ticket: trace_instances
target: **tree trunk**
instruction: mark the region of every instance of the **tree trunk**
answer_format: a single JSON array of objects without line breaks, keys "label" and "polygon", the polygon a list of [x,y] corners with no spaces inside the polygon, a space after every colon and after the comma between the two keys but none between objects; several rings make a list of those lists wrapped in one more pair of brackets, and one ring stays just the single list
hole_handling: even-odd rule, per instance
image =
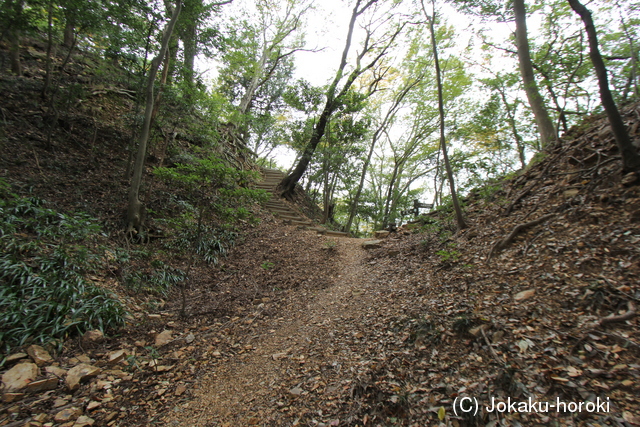
[{"label": "tree trunk", "polygon": [[63,33],[63,45],[68,48],[70,48],[74,41],[74,28],[75,28],[72,16],[73,12],[74,11],[66,10],[64,14],[65,16],[65,27]]},{"label": "tree trunk", "polygon": [[49,0],[48,9],[47,48],[46,54],[45,69],[45,79],[43,87],[41,93],[41,98],[45,101],[47,98],[47,94],[51,81],[51,72],[52,74],[51,66],[52,60],[51,55],[53,44],[53,1]]},{"label": "tree trunk", "polygon": [[160,65],[166,53],[171,36],[181,9],[181,1],[178,1],[172,15],[171,19],[167,24],[162,39],[160,51],[157,56],[153,59],[147,80],[146,97],[145,115],[135,162],[133,174],[128,200],[127,225],[127,232],[131,234],[140,232],[143,225],[145,212],[144,205],[139,201],[139,196],[150,130],[150,126],[154,103],[154,81]]},{"label": "tree trunk", "polygon": [[260,81],[266,65],[269,54],[267,46],[264,46],[257,68],[253,74],[252,78],[247,88],[245,93],[240,101],[239,110],[241,114],[246,114],[250,108],[253,97],[255,93],[259,86]]},{"label": "tree trunk", "polygon": [[399,178],[400,174],[401,162],[395,161],[394,167],[390,181],[387,193],[384,204],[384,207],[382,223],[382,228],[385,229],[387,228],[389,224],[391,205],[392,197],[393,199],[394,190],[396,187],[396,183]]},{"label": "tree trunk", "polygon": [[405,96],[418,84],[419,79],[416,79],[416,81],[407,85],[398,95],[394,100],[392,105],[385,116],[380,126],[375,131],[372,138],[372,142],[366,159],[365,160],[360,178],[360,181],[350,209],[349,217],[344,230],[349,233],[354,218],[356,213],[360,197],[363,189],[367,171],[371,160],[374,149],[380,134],[387,126],[392,117],[394,117]]},{"label": "tree trunk", "polygon": [[[436,73],[436,77],[438,98],[438,104],[440,124],[440,143],[450,188],[452,200],[457,222],[457,227],[459,231],[467,227],[463,217],[461,208],[458,201],[453,174],[447,151],[445,136],[445,125],[444,106],[441,74],[438,56],[437,44],[435,34],[435,9],[430,19],[428,16],[429,26]],[[423,4],[423,9],[426,16],[426,11]]]},{"label": "tree trunk", "polygon": [[347,64],[347,58],[350,48],[356,20],[359,15],[377,1],[375,0],[370,0],[359,9],[362,0],[357,0],[351,15],[347,37],[343,51],[340,64],[333,81],[325,94],[327,98],[322,112],[318,121],[315,126],[311,137],[297,165],[290,174],[283,179],[279,186],[282,190],[281,196],[290,199],[293,197],[296,184],[301,179],[309,164],[317,146],[323,135],[327,124],[338,103],[337,101],[346,93],[359,75],[363,73],[366,69],[371,68],[375,63],[384,53],[384,51],[370,64],[364,69],[360,69],[359,62],[362,57],[359,55],[358,66],[351,72],[339,94],[336,96],[337,86],[342,77]]},{"label": "tree trunk", "polygon": [[606,113],[622,158],[623,164],[623,172],[640,171],[640,157],[632,143],[621,116],[618,110],[609,88],[607,71],[599,50],[596,30],[592,19],[591,12],[577,0],[568,0],[571,7],[581,18],[584,24],[588,36],[590,51],[590,57],[594,66],[598,79],[601,101]]},{"label": "tree trunk", "polygon": [[516,122],[514,115],[507,101],[505,91],[500,87],[499,90],[502,100],[505,106],[505,110],[507,111],[507,115],[511,129],[515,139],[519,158],[521,165],[521,169],[526,169],[526,161],[525,154],[524,143],[517,129]]},{"label": "tree trunk", "polygon": [[194,85],[195,68],[194,64],[197,51],[197,27],[195,22],[188,22],[184,32],[183,44],[184,48],[183,52],[184,56],[184,79],[190,87]]},{"label": "tree trunk", "polygon": [[516,27],[515,33],[519,65],[526,94],[537,124],[540,137],[541,145],[544,147],[557,138],[556,131],[547,111],[535,80],[532,62],[530,54],[526,23],[526,13],[524,0],[514,0],[513,3]]},{"label": "tree trunk", "polygon": [[327,104],[314,128],[312,135],[297,165],[291,173],[283,179],[279,186],[283,189],[281,196],[290,199],[293,197],[295,186],[305,172],[312,158],[316,148],[320,141],[323,135],[330,116],[333,111],[334,106],[334,102],[327,100]]},{"label": "tree trunk", "polygon": [[348,219],[347,223],[345,227],[345,232],[349,233],[356,213],[360,197],[363,189],[367,171],[369,164],[370,164],[373,152],[378,139],[379,129],[377,129],[373,136],[371,145],[366,159],[363,166],[359,184],[356,193],[352,202]]}]

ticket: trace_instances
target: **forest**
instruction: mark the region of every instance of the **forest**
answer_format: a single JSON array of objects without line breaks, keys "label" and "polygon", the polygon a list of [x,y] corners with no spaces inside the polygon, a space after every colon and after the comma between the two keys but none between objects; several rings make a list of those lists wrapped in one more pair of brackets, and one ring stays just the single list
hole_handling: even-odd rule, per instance
[{"label": "forest", "polygon": [[[639,425],[636,304],[638,300],[640,145],[640,5],[630,1],[540,0],[536,2],[479,0],[153,0],[1,0],[0,9],[0,365],[2,375],[0,426],[45,425],[456,425]],[[613,402],[613,411],[565,415],[460,414],[456,397],[475,394],[487,404],[494,398]]]}]

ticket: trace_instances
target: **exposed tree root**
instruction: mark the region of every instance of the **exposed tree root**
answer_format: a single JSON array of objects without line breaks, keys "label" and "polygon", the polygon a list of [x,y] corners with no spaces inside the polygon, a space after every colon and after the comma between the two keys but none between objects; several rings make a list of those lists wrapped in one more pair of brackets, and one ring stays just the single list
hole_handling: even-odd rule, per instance
[{"label": "exposed tree root", "polygon": [[487,260],[487,264],[493,256],[497,254],[511,244],[515,237],[522,231],[526,229],[537,225],[542,223],[555,216],[557,214],[547,214],[535,220],[520,224],[516,225],[507,237],[497,242],[493,247],[489,254]]},{"label": "exposed tree root", "polygon": [[628,301],[628,310],[626,313],[619,315],[610,315],[599,320],[598,326],[603,326],[610,323],[621,322],[631,319],[636,316],[637,313],[635,305],[632,301]]}]

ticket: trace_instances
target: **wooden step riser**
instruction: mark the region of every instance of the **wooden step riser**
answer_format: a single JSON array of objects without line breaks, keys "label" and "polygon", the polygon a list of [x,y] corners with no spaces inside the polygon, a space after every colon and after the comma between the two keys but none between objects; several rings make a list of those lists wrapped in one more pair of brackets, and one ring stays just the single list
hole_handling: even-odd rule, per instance
[{"label": "wooden step riser", "polygon": [[289,209],[269,208],[267,208],[269,211],[275,214],[284,215],[297,215],[299,216],[296,212]]},{"label": "wooden step riser", "polygon": [[327,230],[324,234],[327,236],[340,237],[347,237],[348,235],[348,234],[343,232],[331,231]]},{"label": "wooden step riser", "polygon": [[289,221],[292,225],[301,226],[308,226],[312,225],[312,222],[308,221]]},{"label": "wooden step riser", "polygon": [[285,220],[298,221],[306,221],[304,218],[296,215],[277,214],[276,216],[281,219]]}]

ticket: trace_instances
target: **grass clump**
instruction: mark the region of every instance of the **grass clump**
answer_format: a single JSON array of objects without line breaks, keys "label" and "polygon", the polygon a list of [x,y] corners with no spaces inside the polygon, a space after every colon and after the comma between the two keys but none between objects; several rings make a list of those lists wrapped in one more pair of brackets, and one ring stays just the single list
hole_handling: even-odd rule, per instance
[{"label": "grass clump", "polygon": [[100,226],[87,214],[66,214],[47,208],[42,200],[31,197],[20,197],[11,193],[6,182],[0,180],[0,351],[8,352],[13,347],[35,342],[44,344],[92,329],[110,330],[124,325],[126,312],[122,303],[110,292],[94,284],[86,279],[87,274],[93,273],[104,259],[96,245],[88,247],[100,233]]}]

